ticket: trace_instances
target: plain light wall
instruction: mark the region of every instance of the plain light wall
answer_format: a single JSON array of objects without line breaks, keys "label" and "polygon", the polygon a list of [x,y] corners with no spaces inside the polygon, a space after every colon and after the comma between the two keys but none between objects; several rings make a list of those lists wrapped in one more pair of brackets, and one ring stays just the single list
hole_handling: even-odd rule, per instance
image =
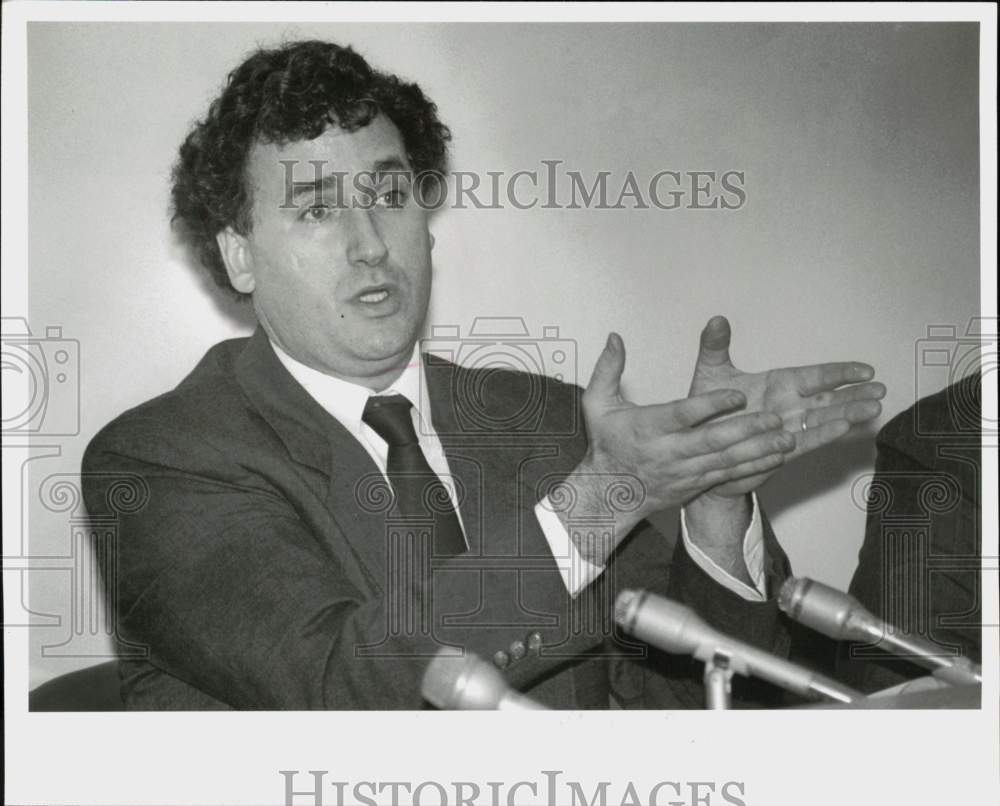
[{"label": "plain light wall", "polygon": [[[38,488],[53,474],[75,474],[86,443],[112,416],[176,385],[213,343],[251,330],[250,312],[217,292],[172,239],[167,220],[169,173],[178,145],[236,64],[254,46],[301,37],[350,43],[378,67],[419,82],[453,132],[452,168],[468,172],[543,170],[542,159],[557,159],[590,179],[607,170],[616,191],[629,171],[646,180],[660,170],[744,171],[747,202],[740,210],[445,210],[433,217],[435,280],[430,322],[468,328],[476,316],[518,316],[538,335],[549,325],[575,344],[578,380],[585,384],[609,330],[621,332],[628,350],[626,393],[638,403],[675,399],[686,394],[702,325],[716,312],[731,318],[736,366],[750,370],[842,359],[868,360],[889,390],[880,424],[946,380],[916,372],[917,343],[930,325],[951,324],[962,330],[979,309],[977,26],[970,24],[734,24],[336,25],[31,23],[29,31],[29,319],[36,334],[55,324],[80,345],[80,435],[39,441],[60,446],[60,454],[29,462],[23,499],[30,517],[32,554],[65,556],[70,550],[69,515],[44,506]],[[780,471],[761,494],[796,571],[844,588],[852,575],[864,530],[864,512],[851,498],[852,482],[873,468],[872,428]],[[31,572],[30,604],[37,614],[62,615],[62,624],[32,632],[32,684],[93,661],[93,657],[43,657],[42,646],[66,640],[71,573],[67,570]],[[673,517],[656,519],[673,531]]]}]

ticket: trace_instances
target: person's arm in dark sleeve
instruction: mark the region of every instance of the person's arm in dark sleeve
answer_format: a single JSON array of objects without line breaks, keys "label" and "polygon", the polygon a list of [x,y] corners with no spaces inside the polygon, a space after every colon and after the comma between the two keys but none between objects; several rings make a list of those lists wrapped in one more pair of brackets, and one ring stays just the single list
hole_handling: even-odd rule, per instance
[{"label": "person's arm in dark sleeve", "polygon": [[[113,577],[118,605],[116,619],[123,636],[150,647],[150,664],[234,707],[248,709],[421,708],[421,678],[432,654],[442,645],[460,647],[489,658],[496,649],[524,636],[524,628],[495,626],[497,609],[483,613],[494,625],[485,630],[473,619],[447,619],[468,602],[473,612],[483,589],[504,590],[519,576],[508,568],[464,568],[461,559],[435,560],[433,570],[409,571],[422,563],[401,563],[399,575],[388,579],[393,591],[375,590],[332,547],[346,542],[317,535],[281,493],[219,451],[215,457],[204,443],[185,448],[180,428],[169,451],[156,449],[156,435],[133,430],[124,436],[106,430],[89,448],[82,467],[85,503],[94,520],[108,514],[109,489],[122,474],[140,478],[147,488],[148,502],[136,511],[119,515]],[[564,632],[572,606],[554,563],[539,552],[522,578],[530,581],[530,604],[564,617],[551,629]],[[552,670],[554,661],[537,657],[517,668],[523,684]],[[582,630],[565,636],[567,648],[582,651],[600,642],[602,636]],[[198,465],[177,458],[199,456]],[[522,606],[516,599],[502,606]]]}]

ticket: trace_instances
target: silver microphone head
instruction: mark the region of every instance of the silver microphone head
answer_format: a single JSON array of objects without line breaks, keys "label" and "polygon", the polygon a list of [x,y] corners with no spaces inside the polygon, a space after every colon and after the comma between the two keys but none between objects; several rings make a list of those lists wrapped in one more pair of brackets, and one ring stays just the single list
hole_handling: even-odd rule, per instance
[{"label": "silver microphone head", "polygon": [[943,656],[938,648],[921,638],[893,628],[877,616],[867,611],[855,597],[808,578],[789,578],[782,587],[778,599],[779,608],[796,621],[834,639],[866,642],[933,670],[936,676],[954,685],[976,684],[981,682],[981,668],[963,658],[957,659]]},{"label": "silver microphone head", "polygon": [[853,596],[808,578],[789,577],[783,584],[778,595],[778,607],[794,620],[836,640],[872,640],[872,624],[873,618]]},{"label": "silver microphone head", "polygon": [[625,590],[620,593],[616,600],[615,609],[615,621],[630,635],[672,653],[692,653],[709,638],[717,635],[690,607],[644,590],[637,591]]},{"label": "silver microphone head", "polygon": [[801,598],[805,589],[809,587],[811,580],[804,578],[788,577],[780,588],[777,600],[779,609],[791,618],[796,619],[801,606]]},{"label": "silver microphone head", "polygon": [[614,612],[615,622],[628,632],[635,618],[636,612],[643,596],[644,592],[627,589],[621,592],[616,599],[615,603]]},{"label": "silver microphone head", "polygon": [[437,708],[447,710],[496,710],[509,690],[507,682],[495,667],[468,651],[464,655],[457,655],[455,648],[442,647],[428,666],[423,678],[421,692],[423,697]]}]

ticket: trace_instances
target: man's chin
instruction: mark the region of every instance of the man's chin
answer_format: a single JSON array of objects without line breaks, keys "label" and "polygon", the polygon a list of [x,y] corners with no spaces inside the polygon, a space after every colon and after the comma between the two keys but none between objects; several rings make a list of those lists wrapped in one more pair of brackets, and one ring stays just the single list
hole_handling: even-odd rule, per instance
[{"label": "man's chin", "polygon": [[356,354],[365,360],[378,361],[389,361],[400,356],[409,358],[418,339],[420,328],[409,317],[396,316],[378,320],[369,320],[366,326],[357,330],[355,342]]},{"label": "man's chin", "polygon": [[410,360],[416,341],[416,336],[408,338],[402,337],[375,341],[360,345],[355,354],[358,360],[362,363],[370,365],[374,370],[383,371],[406,364]]}]

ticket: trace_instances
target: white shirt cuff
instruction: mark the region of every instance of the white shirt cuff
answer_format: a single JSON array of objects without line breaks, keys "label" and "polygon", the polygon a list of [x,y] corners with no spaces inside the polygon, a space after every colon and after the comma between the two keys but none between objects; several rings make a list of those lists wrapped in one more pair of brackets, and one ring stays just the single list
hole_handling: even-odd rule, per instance
[{"label": "white shirt cuff", "polygon": [[766,577],[764,571],[765,552],[762,527],[757,496],[752,494],[752,514],[751,521],[745,533],[743,543],[743,557],[751,579],[754,583],[755,589],[729,574],[720,567],[690,540],[683,507],[681,511],[681,532],[687,552],[694,562],[716,582],[745,599],[751,601],[764,601],[767,597]]},{"label": "white shirt cuff", "polygon": [[560,574],[569,595],[574,598],[604,572],[605,567],[592,564],[580,555],[562,522],[554,511],[547,497],[537,504],[534,511],[538,522],[547,541]]}]

